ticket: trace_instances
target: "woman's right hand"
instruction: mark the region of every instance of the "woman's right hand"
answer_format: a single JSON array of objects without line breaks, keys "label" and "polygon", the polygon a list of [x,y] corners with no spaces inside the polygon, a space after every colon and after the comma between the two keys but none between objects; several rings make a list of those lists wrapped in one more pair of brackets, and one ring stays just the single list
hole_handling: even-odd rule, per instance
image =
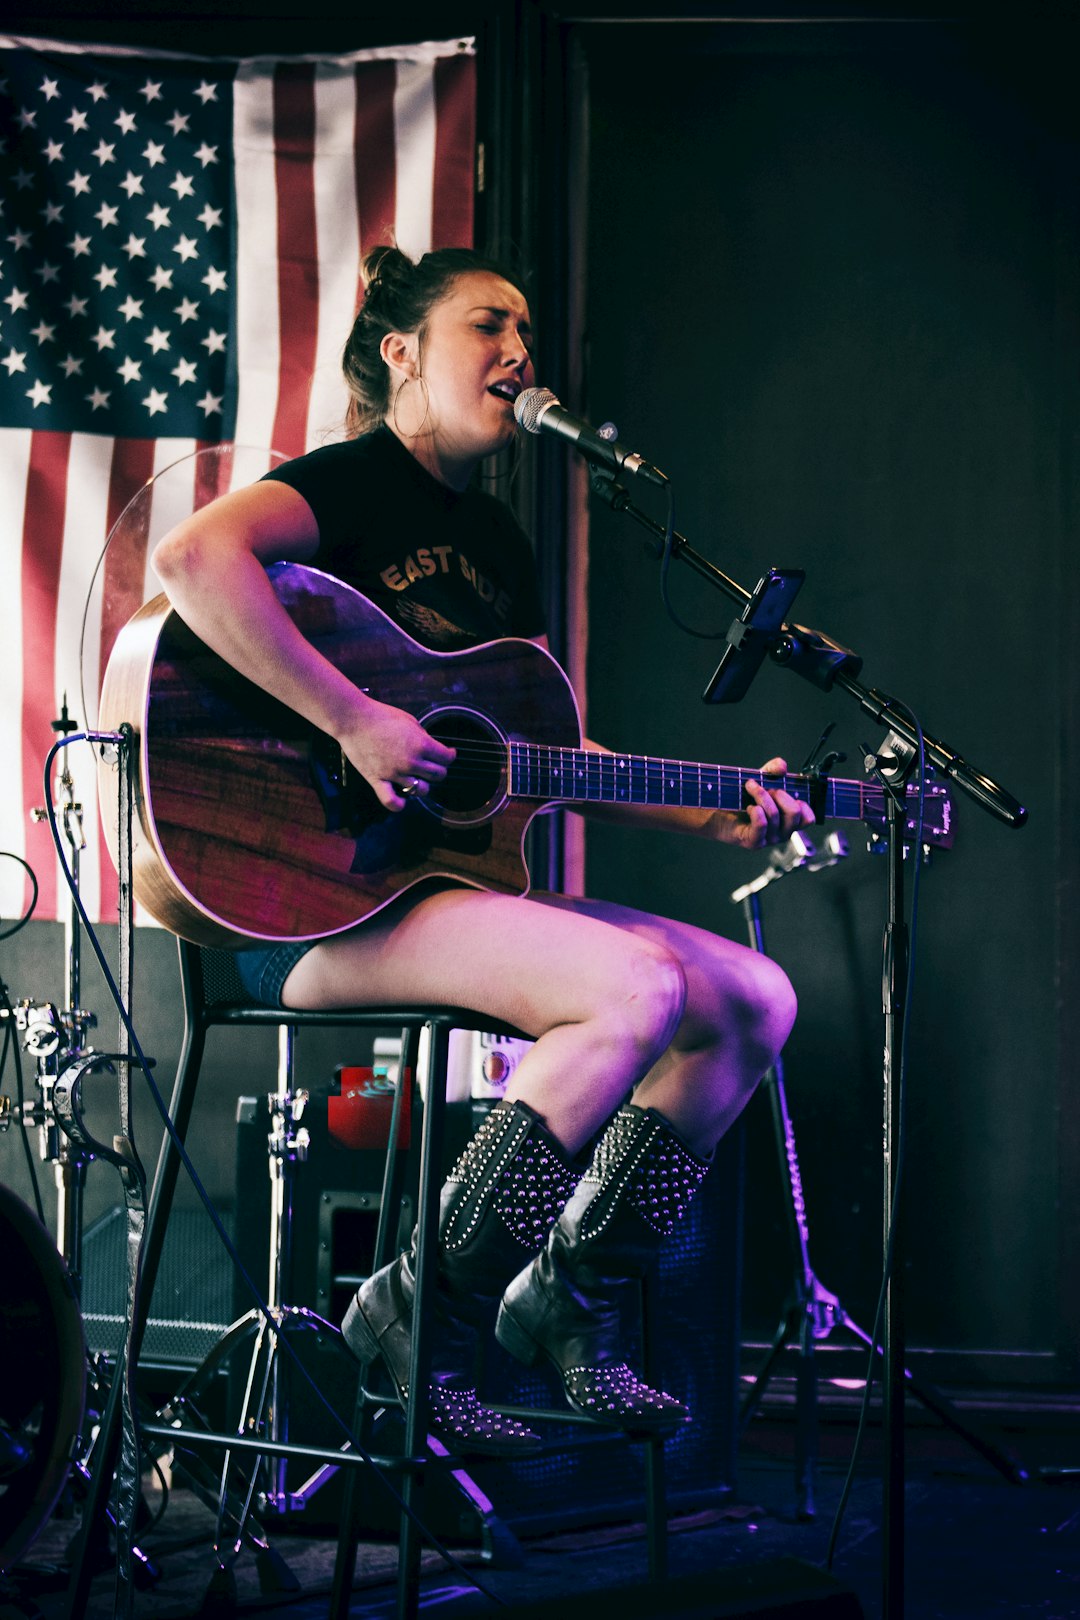
[{"label": "woman's right hand", "polygon": [[432,784],[442,781],[455,757],[455,750],[441,743],[407,712],[368,698],[354,725],[337,739],[346,757],[367,781],[384,807],[393,812],[402,811],[409,797],[426,797]]}]

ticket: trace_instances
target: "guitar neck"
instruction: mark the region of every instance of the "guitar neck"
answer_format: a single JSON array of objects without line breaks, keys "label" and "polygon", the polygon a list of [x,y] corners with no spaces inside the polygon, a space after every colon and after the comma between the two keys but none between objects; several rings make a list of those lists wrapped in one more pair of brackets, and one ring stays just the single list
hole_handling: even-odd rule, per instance
[{"label": "guitar neck", "polygon": [[760,770],[712,765],[643,755],[608,754],[590,750],[542,746],[525,742],[510,742],[510,796],[549,801],[693,807],[735,811],[746,807],[746,784],[754,782],[787,792],[794,798],[812,804],[819,818],[860,820],[883,809],[881,787],[852,780],[824,779],[796,773],[765,777]]}]

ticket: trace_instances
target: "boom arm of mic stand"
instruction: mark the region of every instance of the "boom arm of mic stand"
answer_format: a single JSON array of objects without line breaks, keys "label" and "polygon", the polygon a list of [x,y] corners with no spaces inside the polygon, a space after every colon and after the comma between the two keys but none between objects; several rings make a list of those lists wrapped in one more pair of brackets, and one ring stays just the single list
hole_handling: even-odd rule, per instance
[{"label": "boom arm of mic stand", "polygon": [[[785,624],[772,659],[827,691],[838,685],[857,701],[863,711],[916,747],[919,739],[908,715],[889,694],[865,686],[855,678],[862,661],[824,634],[801,626]],[[1028,810],[999,784],[965,760],[954,749],[923,732],[923,743],[927,758],[974,801],[1007,826],[1019,829],[1027,822]],[[626,491],[609,473],[593,472],[592,489],[615,510],[626,513],[654,537],[646,542],[647,552],[658,560],[663,553],[666,528],[630,500]],[[693,548],[681,533],[672,532],[671,553],[741,607],[751,600],[751,592],[717,568]]]},{"label": "boom arm of mic stand", "polygon": [[[1027,822],[1028,810],[991,778],[977,769],[944,743],[923,732],[923,743],[927,756],[938,769],[991,814],[1008,826],[1019,829]],[[905,712],[897,709],[897,700],[876,689],[869,689],[840,675],[835,682],[855,697],[864,711],[915,747],[918,743],[917,734]]]}]

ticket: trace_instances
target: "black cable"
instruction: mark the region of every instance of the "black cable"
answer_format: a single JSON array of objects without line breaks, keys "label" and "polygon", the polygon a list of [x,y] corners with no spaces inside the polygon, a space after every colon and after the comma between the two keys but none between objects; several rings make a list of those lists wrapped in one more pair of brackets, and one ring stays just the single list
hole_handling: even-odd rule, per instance
[{"label": "black cable", "polygon": [[669,482],[665,487],[667,499],[667,509],[663,547],[660,565],[660,585],[662,602],[669,617],[677,627],[695,638],[707,640],[725,639],[728,630],[706,631],[697,629],[688,624],[678,615],[671,602],[669,590],[669,570],[673,555],[674,529],[674,500],[672,488]]},{"label": "black cable", "polygon": [[[0,1079],[5,1065],[9,1044],[14,1060],[21,1132],[35,1207],[39,1220],[45,1224],[44,1210],[37,1173],[37,1166],[31,1151],[23,1120],[25,1105],[24,1079],[19,1045],[15,1032],[16,1017],[5,984],[0,979],[0,1004],[7,1014],[4,1045],[0,1052]],[[33,888],[29,904],[20,920],[0,934],[0,941],[9,939],[28,923],[34,914],[39,896],[39,884],[33,869],[24,858],[10,851],[0,851],[0,856],[14,860],[23,867]]]},{"label": "black cable", "polygon": [[147,1447],[146,1452],[147,1459],[160,1481],[162,1496],[161,1503],[148,1524],[137,1528],[140,1539],[153,1533],[163,1520],[171,1498],[171,1488],[159,1457]]},{"label": "black cable", "polygon": [[922,840],[925,804],[926,770],[924,735],[919,719],[906,704],[896,702],[895,707],[906,713],[916,731],[918,750],[918,805],[913,853],[914,867],[911,895],[906,991],[901,1030],[901,1061],[898,1078],[898,1110],[899,1122],[892,1203],[889,1212],[889,1232],[880,1287],[872,1328],[867,1370],[855,1439],[839,1502],[834,1517],[823,1567],[831,1571],[844,1515],[850,1495],[862,1450],[876,1370],[885,1304],[893,1267],[894,1245],[901,1188],[906,1137],[905,1116],[908,1044],[916,960],[916,944],[922,861]]},{"label": "black cable", "polygon": [[9,1048],[14,1062],[20,1126],[20,1130],[36,1212],[41,1223],[45,1225],[45,1214],[38,1178],[36,1162],[30,1148],[29,1138],[25,1126],[25,1092],[21,1053],[16,1032],[16,1014],[9,997],[7,985],[0,979],[0,1005],[6,1013],[4,1042],[0,1052],[0,1080],[3,1074]]},{"label": "black cable", "polygon": [[21,919],[10,928],[0,934],[0,942],[11,937],[29,922],[36,908],[39,894],[39,885],[35,874],[32,868],[26,860],[10,851],[0,851],[0,856],[14,860],[23,867],[29,877],[32,887],[32,896],[28,907]]},{"label": "black cable", "polygon": [[165,1129],[229,1257],[269,1328],[315,1397],[355,1451],[365,1461],[373,1475],[444,1561],[470,1584],[499,1607],[506,1604],[474,1576],[438,1538],[406,1502],[319,1387],[280,1328],[240,1256],[174,1127],[168,1108],[158,1088],[128,1012],[68,866],[52,802],[51,779],[53,762],[59,750],[77,742],[125,746],[129,740],[115,733],[73,733],[58,739],[50,748],[44,765],[45,807],[64,878],[131,1045],[131,1049]]}]

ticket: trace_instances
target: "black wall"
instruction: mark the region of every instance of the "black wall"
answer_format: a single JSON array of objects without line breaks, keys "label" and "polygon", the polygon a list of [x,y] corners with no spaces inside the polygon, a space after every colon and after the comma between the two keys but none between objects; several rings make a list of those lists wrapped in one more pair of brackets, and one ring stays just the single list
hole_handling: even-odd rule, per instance
[{"label": "black wall", "polygon": [[[1070,721],[1077,665],[1064,618],[1075,595],[1076,223],[1077,145],[1045,39],[996,41],[975,29],[782,27],[584,30],[591,93],[586,407],[672,477],[677,528],[723,571],[750,586],[769,564],[804,567],[808,578],[794,614],[864,655],[864,680],[907,700],[927,728],[998,779],[1031,809],[1028,828],[1009,832],[961,795],[956,843],[922,874],[908,1086],[909,1329],[913,1343],[962,1352],[956,1375],[1053,1379],[1067,1369],[1072,1287],[1061,1254],[1072,1224],[1072,1102],[1064,1022],[1075,969],[1058,933],[1058,908],[1075,878],[1066,800],[1076,772]],[[881,1244],[881,941],[887,874],[850,825],[851,857],[831,873],[794,876],[764,898],[766,940],[798,988],[802,1014],[785,1056],[818,1273],[861,1321],[872,1320]],[[862,746],[883,736],[851,703],[766,666],[740,707],[701,704],[719,649],[671,626],[637,527],[593,502],[590,550],[589,731],[612,746],[751,765],[779,751],[796,767],[830,719],[849,759],[838,773],[860,776]],[[601,828],[588,835],[589,888],[744,938],[742,917],[728,897],[762,862],[676,837]],[[787,1280],[775,1153],[761,1097],[749,1116],[746,1329],[771,1331]],[[726,629],[732,605],[676,563],[670,589],[680,614],[700,628]]]}]

